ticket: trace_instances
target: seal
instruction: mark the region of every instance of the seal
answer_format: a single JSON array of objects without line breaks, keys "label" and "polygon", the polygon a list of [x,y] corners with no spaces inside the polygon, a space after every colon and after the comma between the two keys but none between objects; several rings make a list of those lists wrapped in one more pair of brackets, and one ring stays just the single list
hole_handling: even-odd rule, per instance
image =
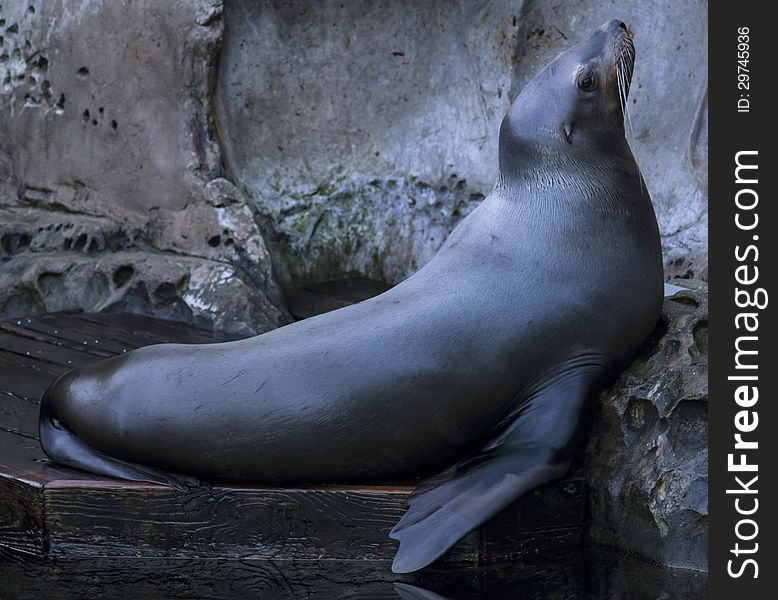
[{"label": "seal", "polygon": [[663,273],[660,240],[652,204],[624,134],[624,112],[635,55],[631,36],[621,21],[608,21],[589,38],[559,56],[526,85],[502,123],[499,141],[499,176],[492,192],[451,234],[434,258],[414,275],[378,297],[244,340],[210,345],[165,344],[147,347],[66,373],[47,390],[40,409],[40,441],[47,455],[56,462],[104,475],[185,487],[199,478],[212,481],[289,483],[382,480],[420,474],[431,475],[409,498],[409,508],[390,535],[401,542],[392,570],[407,573],[429,564],[470,531],[530,489],[564,474],[585,433],[599,391],[629,362],[657,322],[662,301]]}]

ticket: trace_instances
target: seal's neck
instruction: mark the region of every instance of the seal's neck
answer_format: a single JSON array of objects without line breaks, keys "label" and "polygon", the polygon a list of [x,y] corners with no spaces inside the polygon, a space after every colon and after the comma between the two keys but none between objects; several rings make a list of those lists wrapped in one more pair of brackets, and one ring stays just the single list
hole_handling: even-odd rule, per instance
[{"label": "seal's neck", "polygon": [[558,119],[560,124],[555,127],[531,116],[510,114],[505,117],[502,123],[499,136],[499,162],[500,172],[506,177],[516,176],[522,178],[527,171],[541,167],[548,169],[571,162],[579,164],[583,162],[606,162],[612,158],[634,160],[629,149],[623,126],[600,127],[588,130],[575,129],[571,130],[571,140],[566,140],[562,128],[564,119]]},{"label": "seal's neck", "polygon": [[513,191],[513,195],[524,203],[536,198],[546,202],[558,196],[565,198],[573,195],[594,201],[614,201],[609,189],[622,191],[640,187],[640,172],[623,132],[623,128],[605,128],[594,131],[580,132],[569,144],[558,131],[548,130],[533,124],[517,122],[506,117],[500,129],[498,186],[502,186]]},{"label": "seal's neck", "polygon": [[555,212],[564,204],[577,210],[590,209],[599,213],[631,211],[646,202],[650,203],[636,162],[625,139],[602,139],[561,147],[513,137],[508,145],[500,144],[500,169],[495,189],[507,204],[523,213],[530,212],[545,213],[547,208]]}]

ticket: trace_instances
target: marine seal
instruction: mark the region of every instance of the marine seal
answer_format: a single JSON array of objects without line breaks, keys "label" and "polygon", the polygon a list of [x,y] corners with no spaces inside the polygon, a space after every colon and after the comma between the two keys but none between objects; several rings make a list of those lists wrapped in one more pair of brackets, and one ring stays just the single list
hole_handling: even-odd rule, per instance
[{"label": "marine seal", "polygon": [[335,482],[388,479],[413,474],[439,472],[415,490],[407,512],[390,534],[401,542],[393,570],[411,572],[430,563],[468,533],[525,492],[564,473],[585,431],[598,391],[628,363],[657,322],[662,300],[663,273],[659,235],[652,204],[624,134],[624,110],[634,59],[632,39],[621,21],[608,21],[583,42],[557,57],[524,88],[500,126],[499,176],[493,191],[452,233],[435,257],[414,275],[379,297],[244,340],[214,345],[159,345],[144,348],[63,374],[46,393],[41,406],[40,437],[44,450],[54,461],[105,475],[184,486],[188,480],[170,473],[231,482]]}]

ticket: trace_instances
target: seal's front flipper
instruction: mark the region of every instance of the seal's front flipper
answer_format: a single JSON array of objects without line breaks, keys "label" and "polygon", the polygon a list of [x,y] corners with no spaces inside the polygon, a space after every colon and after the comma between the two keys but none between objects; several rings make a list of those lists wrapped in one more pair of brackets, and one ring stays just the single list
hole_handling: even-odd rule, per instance
[{"label": "seal's front flipper", "polygon": [[598,378],[590,373],[569,373],[547,386],[524,404],[515,418],[506,429],[485,446],[454,466],[420,485],[409,499],[409,509],[389,534],[401,543],[391,569],[396,573],[412,572],[430,564],[466,535],[528,491],[546,482],[561,476],[568,470],[571,457],[588,424],[592,401],[599,389]]},{"label": "seal's front flipper", "polygon": [[107,455],[93,448],[86,443],[51,413],[44,396],[41,408],[39,427],[40,442],[45,453],[57,463],[100,475],[135,481],[154,483],[169,486],[184,492],[200,485],[199,480],[193,477],[170,474],[160,470],[129,462]]}]

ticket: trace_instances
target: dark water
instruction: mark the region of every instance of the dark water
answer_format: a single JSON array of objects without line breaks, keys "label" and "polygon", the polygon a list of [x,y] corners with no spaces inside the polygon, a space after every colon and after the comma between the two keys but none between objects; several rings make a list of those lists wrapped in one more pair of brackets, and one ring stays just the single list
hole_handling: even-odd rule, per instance
[{"label": "dark water", "polygon": [[48,560],[37,562],[0,562],[0,599],[103,599],[154,600],[165,598],[199,599],[266,598],[321,598],[419,600],[483,598],[537,600],[605,599],[610,600],[696,600],[705,597],[706,575],[701,573],[663,569],[642,561],[599,549],[589,549],[535,561],[453,570],[426,569],[422,573],[400,576],[391,573],[388,562],[342,561],[299,562],[289,561],[278,562],[227,560],[114,559]]}]

